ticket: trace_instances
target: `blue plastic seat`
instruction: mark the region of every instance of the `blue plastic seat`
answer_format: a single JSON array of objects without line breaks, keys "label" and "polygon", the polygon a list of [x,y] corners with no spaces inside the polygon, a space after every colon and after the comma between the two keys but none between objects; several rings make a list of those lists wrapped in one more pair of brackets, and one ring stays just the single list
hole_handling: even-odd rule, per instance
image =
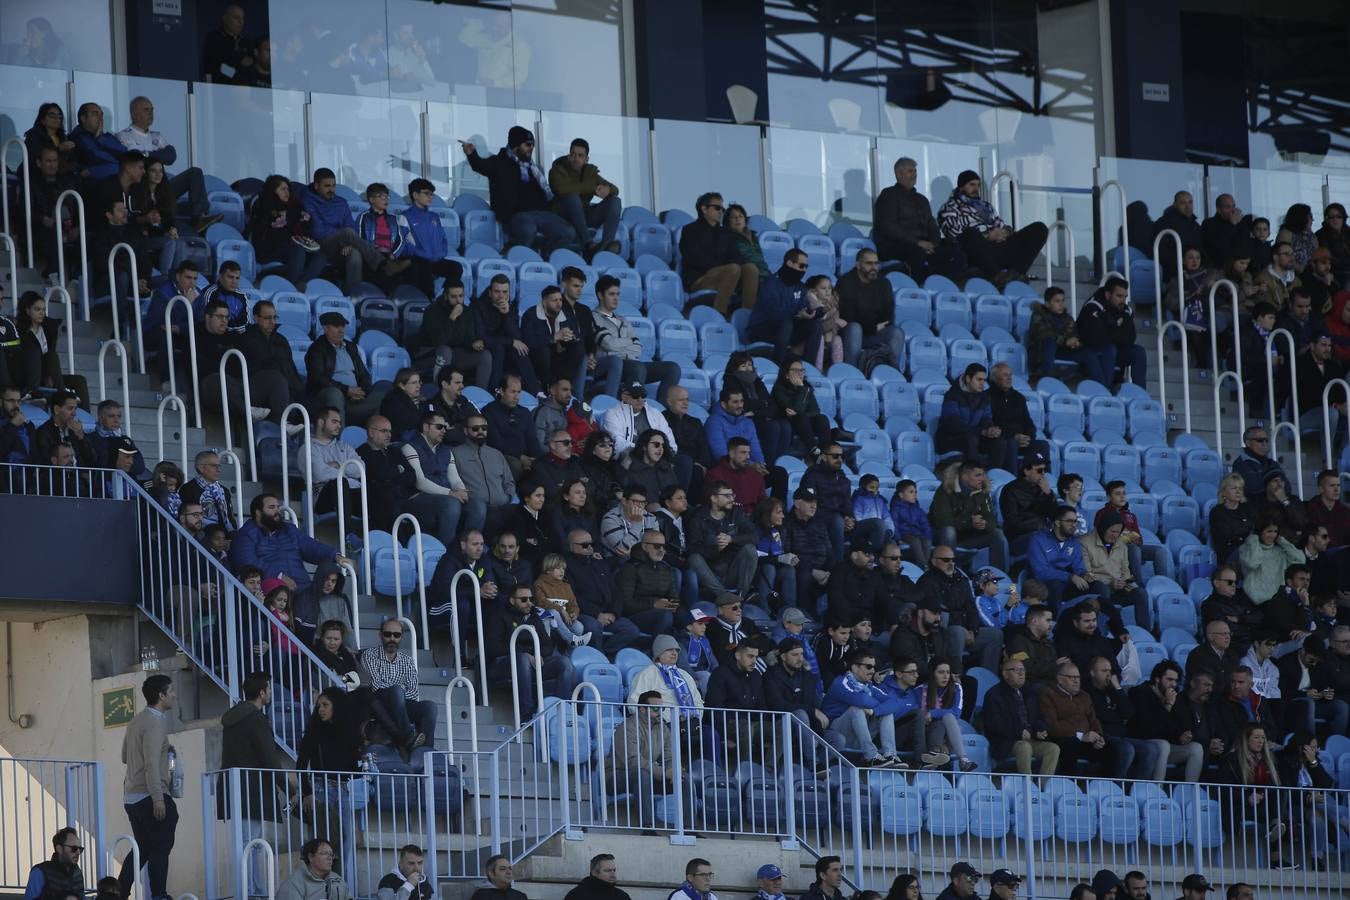
[{"label": "blue plastic seat", "polygon": [[887,834],[911,836],[917,834],[923,823],[923,813],[920,793],[915,788],[887,785],[880,790],[880,826],[882,831]]},{"label": "blue plastic seat", "polygon": [[240,264],[241,276],[251,282],[257,277],[257,264],[255,252],[251,244],[241,239],[230,239],[220,241],[215,248],[217,269],[221,263],[232,260]]},{"label": "blue plastic seat", "polygon": [[520,264],[518,271],[518,295],[523,305],[537,303],[541,297],[542,290],[549,286],[557,286],[559,281],[557,272],[551,263],[535,260],[529,260]]},{"label": "blue plastic seat", "polygon": [[880,392],[883,414],[888,423],[892,418],[915,420],[921,417],[919,394],[912,385],[904,381],[890,381],[882,385]]},{"label": "blue plastic seat", "polygon": [[969,330],[973,324],[973,320],[969,297],[964,293],[944,291],[937,294],[934,303],[934,326],[940,329],[947,324],[957,324]]},{"label": "blue plastic seat", "polygon": [[1012,341],[1000,341],[990,346],[989,363],[991,368],[1000,363],[1006,363],[1011,369],[1014,375],[1024,377],[1028,374],[1028,360],[1024,346]]},{"label": "blue plastic seat", "polygon": [[880,416],[879,403],[876,388],[867,380],[858,378],[841,381],[838,385],[838,409],[840,417],[855,413],[860,413],[875,421]]},{"label": "blue plastic seat", "polygon": [[925,334],[910,337],[908,350],[909,362],[911,374],[921,369],[934,369],[945,373],[947,369],[947,349],[945,344],[938,338],[930,334]]},{"label": "blue plastic seat", "polygon": [[1055,799],[1055,836],[1066,843],[1079,843],[1091,841],[1096,837],[1098,824],[1097,807],[1093,800],[1085,796],[1066,794]]},{"label": "blue plastic seat", "polygon": [[1174,847],[1182,842],[1186,836],[1186,826],[1183,819],[1181,806],[1173,799],[1158,798],[1148,800],[1144,803],[1142,812],[1144,841],[1150,845],[1160,847]]},{"label": "blue plastic seat", "polygon": [[685,300],[685,296],[680,276],[676,273],[668,270],[650,270],[644,277],[648,306],[659,304],[669,305],[678,309],[683,307]]},{"label": "blue plastic seat", "polygon": [[[1014,325],[1014,314],[1012,300],[995,293],[983,293],[976,297],[974,311],[974,330],[982,336],[987,328],[996,327],[1011,332]],[[973,291],[968,281],[966,291]]]},{"label": "blue plastic seat", "polygon": [[1088,401],[1087,412],[1088,430],[1095,438],[1099,433],[1108,431],[1113,433],[1124,434],[1127,426],[1127,414],[1125,404],[1113,396],[1095,396]]},{"label": "blue plastic seat", "polygon": [[[903,288],[894,291],[894,322],[921,322],[925,329],[931,327],[933,318],[933,302],[931,297],[926,291],[916,288]],[[907,336],[912,338],[918,336],[907,331]]]},{"label": "blue plastic seat", "polygon": [[1102,479],[1104,483],[1116,480],[1121,480],[1131,483],[1137,483],[1141,480],[1142,464],[1139,451],[1129,444],[1109,444],[1102,450]]},{"label": "blue plastic seat", "polygon": [[968,807],[965,797],[952,787],[929,790],[926,799],[926,823],[929,834],[940,837],[956,837],[965,835],[968,829]]},{"label": "blue plastic seat", "polygon": [[949,347],[949,364],[948,373],[951,378],[955,379],[961,376],[969,365],[978,363],[987,366],[988,361],[983,343],[976,340],[968,340],[960,339],[952,342]]},{"label": "blue plastic seat", "polygon": [[1132,437],[1138,434],[1149,433],[1166,433],[1166,423],[1164,411],[1161,405],[1153,400],[1136,399],[1129,402],[1128,408],[1129,416],[1129,435]]},{"label": "blue plastic seat", "polygon": [[657,344],[660,357],[665,360],[679,355],[693,359],[699,355],[698,337],[692,324],[685,320],[675,319],[662,322],[657,330]]},{"label": "blue plastic seat", "polygon": [[931,471],[937,460],[932,438],[928,434],[922,431],[904,431],[895,437],[895,458],[901,465],[914,464],[920,464]]},{"label": "blue plastic seat", "polygon": [[1155,609],[1155,620],[1159,629],[1177,629],[1189,635],[1194,635],[1197,628],[1197,618],[1196,607],[1187,595],[1180,593],[1164,593],[1152,598]]},{"label": "blue plastic seat", "polygon": [[411,366],[411,361],[407,350],[401,347],[386,347],[378,347],[372,352],[369,365],[371,377],[375,382],[384,381],[392,381],[399,369]]},{"label": "blue plastic seat", "polygon": [[1139,807],[1134,799],[1123,794],[1100,797],[1098,810],[1101,840],[1107,843],[1121,845],[1132,845],[1138,840],[1140,829]]},{"label": "blue plastic seat", "polygon": [[797,239],[797,248],[807,253],[808,261],[808,271],[821,269],[833,276],[836,272],[836,250],[834,241],[825,235],[817,234],[804,234]]},{"label": "blue plastic seat", "polygon": [[485,244],[500,252],[504,242],[502,230],[491,209],[481,208],[461,212],[466,256],[468,246],[475,243]]},{"label": "blue plastic seat", "polygon": [[672,231],[663,224],[659,223],[642,222],[633,226],[632,231],[633,250],[636,255],[652,255],[668,263],[673,259]]},{"label": "blue plastic seat", "polygon": [[1080,475],[1087,483],[1101,482],[1101,459],[1100,450],[1092,443],[1080,441],[1070,441],[1064,445],[1062,453],[1062,472]]},{"label": "blue plastic seat", "polygon": [[1212,450],[1197,450],[1187,450],[1184,456],[1184,486],[1193,490],[1196,484],[1218,484],[1224,476],[1224,467],[1222,459]]}]

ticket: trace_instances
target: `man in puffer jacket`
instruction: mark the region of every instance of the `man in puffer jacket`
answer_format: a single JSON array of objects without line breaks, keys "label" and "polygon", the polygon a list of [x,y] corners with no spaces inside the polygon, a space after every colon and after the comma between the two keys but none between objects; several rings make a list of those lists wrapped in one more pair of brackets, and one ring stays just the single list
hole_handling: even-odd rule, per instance
[{"label": "man in puffer jacket", "polygon": [[314,837],[302,846],[300,853],[302,864],[294,869],[291,874],[276,892],[277,900],[351,900],[351,892],[341,875],[333,871],[334,849],[328,841]]},{"label": "man in puffer jacket", "polygon": [[987,456],[998,449],[996,443],[1002,431],[993,424],[991,404],[986,392],[987,368],[980,363],[971,363],[959,379],[944,395],[935,438],[935,448],[939,454],[959,452],[967,456]]}]

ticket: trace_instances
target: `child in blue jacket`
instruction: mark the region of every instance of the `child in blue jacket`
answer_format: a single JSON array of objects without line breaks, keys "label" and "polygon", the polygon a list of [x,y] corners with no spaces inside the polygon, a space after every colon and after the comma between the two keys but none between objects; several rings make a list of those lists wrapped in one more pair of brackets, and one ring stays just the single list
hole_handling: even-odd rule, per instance
[{"label": "child in blue jacket", "polygon": [[852,517],[858,522],[874,519],[882,521],[884,529],[884,541],[894,540],[895,534],[894,525],[885,500],[879,494],[879,477],[869,473],[861,477],[858,490],[852,495]]},{"label": "child in blue jacket", "polygon": [[904,479],[898,483],[890,507],[890,515],[893,525],[895,538],[906,545],[905,556],[922,568],[928,568],[932,547],[932,529],[927,515],[918,502],[917,485],[912,479]]}]

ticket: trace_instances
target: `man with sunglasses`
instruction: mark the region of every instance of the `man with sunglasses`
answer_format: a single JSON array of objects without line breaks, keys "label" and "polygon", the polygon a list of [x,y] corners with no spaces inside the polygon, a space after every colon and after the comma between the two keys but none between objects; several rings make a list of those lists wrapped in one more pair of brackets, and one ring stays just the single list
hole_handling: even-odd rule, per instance
[{"label": "man with sunglasses", "polygon": [[1047,521],[1053,516],[1058,505],[1053,486],[1047,475],[1049,460],[1039,452],[1032,452],[1023,458],[1019,471],[1020,477],[1004,486],[999,496],[999,505],[1003,520],[1003,530],[1009,541],[1010,554],[1023,555],[1032,535],[1044,529]]},{"label": "man with sunglasses", "polygon": [[[876,670],[875,658],[870,652],[855,648],[846,658],[847,670],[829,686],[821,708],[830,721],[829,731],[834,733],[831,743],[841,740],[849,747],[862,749],[864,767],[893,768],[907,768],[897,751],[894,714],[885,711],[892,705],[890,696],[879,686],[873,683]],[[873,739],[874,732],[880,742],[880,751]]]},{"label": "man with sunglasses", "polygon": [[475,412],[466,419],[464,424],[465,442],[455,447],[453,453],[461,477],[472,499],[482,501],[487,507],[486,519],[490,523],[500,522],[515,503],[516,488],[508,460],[502,452],[487,443],[489,434],[487,418],[482,414]]},{"label": "man with sunglasses", "polygon": [[371,677],[372,697],[372,713],[406,758],[415,748],[433,745],[438,713],[435,704],[421,699],[417,667],[410,653],[400,647],[405,635],[403,622],[399,619],[386,619],[380,626],[381,646],[362,649],[360,662]]},{"label": "man with sunglasses", "polygon": [[948,886],[938,895],[937,900],[965,900],[976,896],[976,888],[982,876],[973,866],[961,860],[952,866],[949,873],[950,880]]},{"label": "man with sunglasses", "polygon": [[697,575],[701,590],[706,594],[734,593],[743,598],[749,594],[757,568],[757,530],[749,518],[736,507],[736,497],[731,486],[724,481],[711,481],[707,483],[708,504],[686,516],[687,542],[689,567]]},{"label": "man with sunglasses", "polygon": [[567,535],[564,555],[567,565],[564,577],[578,599],[581,607],[581,621],[590,629],[587,620],[592,618],[603,633],[603,649],[607,652],[615,652],[625,647],[633,646],[640,641],[640,631],[634,623],[623,616],[622,602],[616,590],[614,580],[614,567],[608,558],[597,552],[597,546],[591,533],[583,529],[573,529]]},{"label": "man with sunglasses", "polygon": [[732,293],[740,294],[742,308],[752,309],[756,303],[759,285],[759,272],[754,264],[743,259],[734,236],[722,223],[725,205],[719,192],[707,192],[696,199],[697,219],[681,228],[678,256],[685,289],[689,294],[710,290],[717,291],[711,304],[724,315],[728,315]]},{"label": "man with sunglasses", "polygon": [[1246,496],[1248,500],[1263,500],[1267,474],[1276,473],[1282,476],[1286,484],[1291,484],[1290,480],[1284,473],[1279,463],[1269,456],[1270,443],[1269,432],[1265,427],[1254,425],[1247,428],[1243,434],[1244,450],[1232,464],[1232,473],[1243,476]]},{"label": "man with sunglasses", "polygon": [[818,304],[804,283],[808,262],[807,254],[798,248],[787,251],[781,266],[775,275],[766,280],[749,319],[747,334],[751,340],[768,341],[774,345],[773,359],[784,360],[790,347],[802,344],[804,358],[814,359],[818,352],[821,339],[821,318],[824,308]]},{"label": "man with sunglasses", "polygon": [[80,843],[78,831],[72,827],[63,827],[52,836],[53,852],[51,858],[32,867],[25,889],[24,900],[63,900],[70,896],[85,897],[83,875],[78,862],[85,848]]}]

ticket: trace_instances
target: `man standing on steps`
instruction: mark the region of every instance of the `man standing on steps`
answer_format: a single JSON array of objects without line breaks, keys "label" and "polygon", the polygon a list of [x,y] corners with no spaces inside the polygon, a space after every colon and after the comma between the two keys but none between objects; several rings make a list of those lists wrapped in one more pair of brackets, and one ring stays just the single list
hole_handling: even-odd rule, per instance
[{"label": "man standing on steps", "polygon": [[475,890],[469,900],[528,900],[527,896],[522,892],[513,888],[513,870],[509,857],[499,854],[488,858],[485,864],[485,874],[488,884]]},{"label": "man standing on steps", "polygon": [[394,618],[383,621],[380,627],[381,647],[368,647],[362,651],[360,661],[372,677],[372,714],[407,758],[415,748],[433,745],[437,718],[437,708],[430,702],[420,700],[419,675],[412,656],[399,647],[406,633],[402,620]]},{"label": "man standing on steps", "polygon": [[614,855],[607,853],[601,853],[590,859],[590,874],[582,880],[565,896],[564,900],[631,900],[629,894],[617,886],[617,865]]},{"label": "man standing on steps", "polygon": [[[147,705],[129,724],[124,737],[121,755],[126,768],[123,785],[124,807],[140,852],[140,859],[148,870],[150,896],[156,900],[169,896],[166,887],[169,856],[174,844],[178,812],[171,793],[169,759],[170,748],[168,714],[175,706],[176,692],[169,675],[157,674],[147,678],[141,688]],[[118,879],[123,896],[130,896],[132,885],[140,873],[133,871],[133,856],[129,853],[123,863]]]}]

